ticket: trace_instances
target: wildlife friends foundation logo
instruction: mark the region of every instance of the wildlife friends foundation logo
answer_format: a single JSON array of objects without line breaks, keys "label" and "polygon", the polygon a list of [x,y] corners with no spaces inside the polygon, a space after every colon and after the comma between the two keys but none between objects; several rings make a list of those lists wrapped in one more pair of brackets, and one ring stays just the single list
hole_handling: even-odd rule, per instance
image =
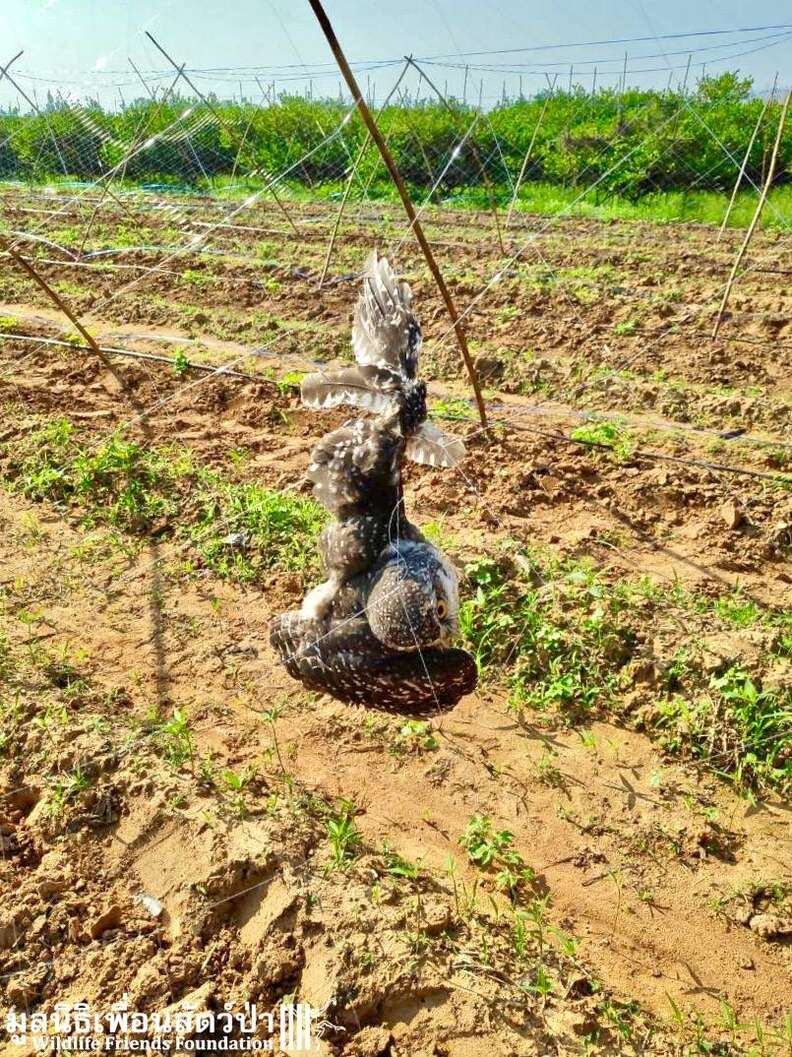
[{"label": "wildlife friends foundation logo", "polygon": [[246,1002],[241,1010],[235,1011],[232,1003],[226,1003],[220,1012],[197,1008],[188,1002],[161,1012],[147,1013],[128,1010],[128,995],[104,1012],[93,1010],[87,1003],[57,1004],[52,1012],[29,1013],[12,1010],[5,1017],[5,1028],[12,1046],[23,1046],[27,1052],[80,1053],[152,1053],[276,1052],[290,1054],[319,1053],[319,1041],[327,1031],[345,1031],[325,1018],[333,1000],[320,1009],[305,1003],[282,1003],[273,1012],[261,1013],[253,1003]]}]

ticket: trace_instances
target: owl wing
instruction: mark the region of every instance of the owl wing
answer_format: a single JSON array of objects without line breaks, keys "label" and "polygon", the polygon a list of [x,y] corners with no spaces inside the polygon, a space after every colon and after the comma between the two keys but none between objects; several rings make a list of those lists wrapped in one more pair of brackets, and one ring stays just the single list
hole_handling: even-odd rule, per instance
[{"label": "owl wing", "polygon": [[358,364],[362,366],[375,366],[391,370],[405,379],[416,379],[422,339],[420,326],[413,312],[411,290],[406,282],[398,280],[387,258],[380,258],[375,250],[367,260],[364,270],[363,287],[356,306],[352,335],[353,350]]},{"label": "owl wing", "polygon": [[465,447],[462,440],[440,429],[425,419],[416,430],[406,440],[405,455],[416,463],[433,466],[452,467],[456,465],[465,457]]},{"label": "owl wing", "polygon": [[387,367],[370,364],[359,364],[352,366],[326,370],[306,375],[301,384],[301,400],[304,405],[318,409],[331,408],[344,404],[349,405],[378,414],[392,414],[398,409],[399,403],[398,399],[402,382],[401,376]]}]

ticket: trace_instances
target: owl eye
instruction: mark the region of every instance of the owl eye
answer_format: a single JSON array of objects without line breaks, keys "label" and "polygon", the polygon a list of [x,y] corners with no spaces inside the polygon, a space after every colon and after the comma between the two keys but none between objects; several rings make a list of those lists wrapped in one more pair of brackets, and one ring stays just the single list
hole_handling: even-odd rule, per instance
[{"label": "owl eye", "polygon": [[438,618],[442,620],[445,619],[448,613],[448,607],[445,601],[439,601],[437,604],[436,611]]}]

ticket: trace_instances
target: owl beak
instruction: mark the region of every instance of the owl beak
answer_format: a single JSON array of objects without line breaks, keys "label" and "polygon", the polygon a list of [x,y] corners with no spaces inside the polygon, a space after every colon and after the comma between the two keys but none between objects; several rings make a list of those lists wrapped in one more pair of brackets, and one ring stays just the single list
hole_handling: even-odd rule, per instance
[{"label": "owl beak", "polygon": [[456,635],[457,631],[456,621],[452,619],[439,622],[438,628],[439,632],[438,645],[444,646],[448,646]]}]

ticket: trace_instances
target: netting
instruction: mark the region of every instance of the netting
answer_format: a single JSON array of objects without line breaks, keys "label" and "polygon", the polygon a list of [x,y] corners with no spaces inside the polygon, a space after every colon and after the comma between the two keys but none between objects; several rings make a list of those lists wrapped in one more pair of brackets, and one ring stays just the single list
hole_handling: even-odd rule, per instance
[{"label": "netting", "polygon": [[[746,219],[765,183],[784,95],[775,84],[763,99],[735,75],[693,77],[687,48],[662,52],[670,78],[665,91],[629,86],[650,68],[628,58],[571,63],[568,79],[556,61],[496,67],[521,81],[515,96],[485,94],[483,76],[496,68],[439,56],[359,66],[358,77],[456,301],[484,381],[499,393],[487,400],[494,429],[531,431],[555,444],[613,448],[613,443],[569,432],[583,424],[617,420],[627,430],[653,412],[653,430],[727,442],[731,458],[705,459],[634,445],[630,457],[786,485],[785,475],[741,464],[738,450],[788,449],[789,405],[780,397],[761,402],[751,392],[751,365],[734,373],[735,349],[770,342],[788,364],[789,252],[776,238],[790,227],[787,200],[792,128],[781,131],[779,163],[761,229],[738,279],[746,293],[734,299],[707,362],[710,373],[723,372],[723,392],[705,407],[692,384],[663,376],[667,351],[685,345],[693,357],[708,336]],[[299,374],[349,357],[348,325],[323,325],[323,317],[352,304],[363,262],[373,246],[398,260],[426,307],[428,372],[445,386],[434,413],[464,422],[473,415],[453,336],[385,167],[347,91],[332,95],[314,87],[338,76],[332,67],[289,70],[191,70],[172,60],[166,70],[133,63],[112,104],[73,98],[55,84],[42,105],[31,86],[39,75],[4,67],[3,80],[14,101],[0,117],[0,170],[4,236],[76,312],[124,377],[132,359],[159,391],[142,402],[133,392],[118,394],[124,414],[86,439],[84,452],[126,433],[150,448],[146,424],[220,381],[274,393],[292,390]],[[2,278],[2,378],[21,389],[25,367],[58,350],[89,350],[6,258]],[[707,207],[718,225],[731,191],[739,191],[722,240],[704,225],[687,228],[684,247],[656,220],[684,220]],[[466,494],[483,503],[475,475],[459,470]],[[786,29],[752,37],[752,47],[789,39]],[[728,62],[751,49],[715,43]],[[557,337],[542,327],[545,312],[563,329]],[[215,522],[217,532],[235,529],[234,514]],[[529,423],[539,416],[558,427],[543,430]],[[236,98],[221,93],[223,83],[240,86]],[[482,432],[465,426],[469,443]],[[178,374],[163,382],[162,365]],[[655,256],[658,275],[644,267]],[[309,81],[301,95],[289,86]]]}]

